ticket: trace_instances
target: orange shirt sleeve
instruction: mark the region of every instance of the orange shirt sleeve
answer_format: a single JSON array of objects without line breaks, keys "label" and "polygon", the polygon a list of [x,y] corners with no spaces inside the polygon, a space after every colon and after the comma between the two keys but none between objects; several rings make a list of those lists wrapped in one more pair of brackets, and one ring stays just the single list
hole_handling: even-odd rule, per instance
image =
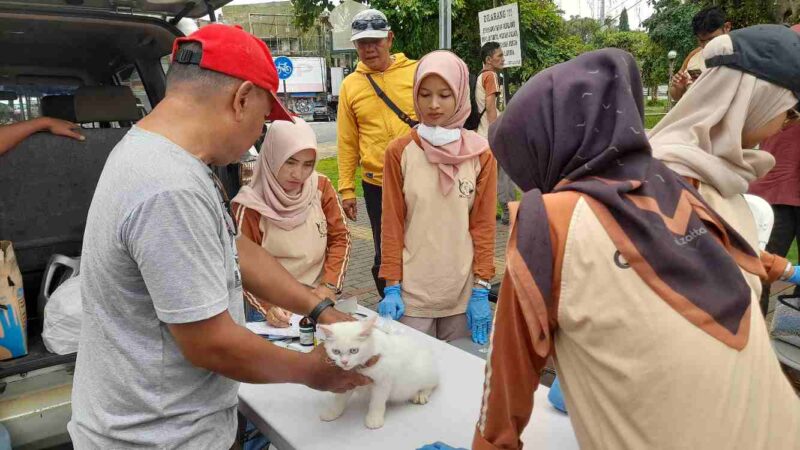
[{"label": "orange shirt sleeve", "polygon": [[474,275],[483,280],[491,280],[495,274],[494,256],[496,228],[497,188],[497,164],[490,150],[480,155],[481,170],[476,182],[476,190],[475,199],[470,213],[469,230],[473,243],[474,252],[473,261],[473,269]]},{"label": "orange shirt sleeve", "polygon": [[778,281],[789,263],[787,259],[777,255],[763,251],[760,254],[760,258],[768,277],[764,281],[767,283]]},{"label": "orange shirt sleeve", "polygon": [[483,73],[482,82],[483,87],[487,97],[498,94],[500,91],[499,86],[499,82],[497,78],[497,74],[491,71],[487,71]]},{"label": "orange shirt sleeve", "polygon": [[351,251],[351,242],[349,230],[347,226],[344,213],[331,182],[326,176],[319,175],[319,189],[321,193],[321,206],[326,217],[327,227],[327,246],[324,265],[323,282],[336,286],[337,291],[341,291],[344,282]]},{"label": "orange shirt sleeve", "polygon": [[381,249],[381,264],[379,272],[379,277],[385,280],[394,281],[401,281],[403,264],[402,257],[404,244],[406,207],[403,191],[404,182],[401,167],[402,155],[406,147],[413,138],[410,132],[407,136],[392,141],[387,148],[385,153],[382,196]]},{"label": "orange shirt sleeve", "polygon": [[541,372],[554,349],[552,337],[557,327],[558,286],[569,223],[578,198],[573,192],[545,196],[545,205],[549,219],[551,243],[553,250],[553,282],[551,298],[544,299],[520,254],[516,249],[516,224],[517,202],[510,203],[512,218],[512,229],[507,250],[507,267],[500,291],[487,365],[481,414],[475,432],[472,450],[519,449],[523,446],[519,438],[529,421],[533,408],[534,391],[538,388]]},{"label": "orange shirt sleeve", "polygon": [[[261,246],[264,237],[259,227],[260,221],[260,214],[256,211],[234,202],[232,205],[232,211],[241,235],[240,238],[244,237]],[[253,307],[263,315],[267,314],[266,310],[270,308],[272,305],[256,297],[248,291],[244,289],[243,293],[244,299]]]}]

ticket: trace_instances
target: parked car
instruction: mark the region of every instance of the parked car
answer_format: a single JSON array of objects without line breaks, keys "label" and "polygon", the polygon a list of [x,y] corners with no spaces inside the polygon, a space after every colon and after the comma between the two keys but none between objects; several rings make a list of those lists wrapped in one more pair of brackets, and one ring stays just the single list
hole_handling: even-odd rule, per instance
[{"label": "parked car", "polygon": [[[175,26],[182,17],[199,18],[226,4],[229,0],[181,1],[147,0],[128,1],[88,0],[0,0],[0,90],[6,94],[0,99],[14,114],[16,120],[43,115],[59,117],[81,123],[87,140],[80,142],[43,133],[29,137],[14,150],[0,157],[0,199],[0,239],[13,241],[22,274],[28,315],[29,355],[0,363],[0,421],[10,432],[13,448],[47,448],[69,441],[65,426],[71,415],[70,401],[75,355],[58,355],[47,352],[40,337],[42,319],[38,304],[45,267],[53,253],[77,258],[80,254],[87,213],[97,181],[110,151],[138,118],[164,97],[166,80],[162,62],[170,53],[174,39],[184,34]],[[238,190],[238,166],[215,169],[232,195]]]}]

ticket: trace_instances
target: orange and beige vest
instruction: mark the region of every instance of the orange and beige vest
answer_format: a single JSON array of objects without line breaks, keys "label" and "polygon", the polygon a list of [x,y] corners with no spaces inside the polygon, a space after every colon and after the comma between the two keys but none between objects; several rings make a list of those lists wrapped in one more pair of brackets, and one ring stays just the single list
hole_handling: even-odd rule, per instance
[{"label": "orange and beige vest", "polygon": [[[768,333],[758,305],[761,283],[758,276],[742,272],[751,289],[750,334],[746,348],[738,351],[724,344],[685,319],[656,294],[620,256],[611,240],[585,199],[580,198],[569,221],[560,276],[555,345],[556,362],[572,424],[582,449],[653,449],[764,450],[800,448],[800,402],[781,370],[770,343]],[[747,220],[753,221],[746,203],[733,201],[718,202],[707,186],[700,191],[709,203],[751,243],[757,243],[755,228],[750,232]]]},{"label": "orange and beige vest", "polygon": [[411,140],[402,153],[401,166],[406,207],[403,259],[402,297],[405,303],[405,314],[411,317],[437,318],[465,313],[473,284],[473,242],[470,232],[470,213],[475,199],[477,179],[481,169],[479,158],[473,158],[459,165],[457,178],[453,187],[447,195],[443,194],[439,184],[439,170],[437,165],[431,164],[415,141]]},{"label": "orange and beige vest", "polygon": [[301,283],[308,286],[315,287],[319,285],[323,275],[327,243],[327,220],[321,205],[320,192],[317,191],[307,219],[304,223],[290,230],[284,230],[270,222],[265,216],[261,216],[259,227],[263,237],[261,245],[267,252],[278,260],[283,267]]}]

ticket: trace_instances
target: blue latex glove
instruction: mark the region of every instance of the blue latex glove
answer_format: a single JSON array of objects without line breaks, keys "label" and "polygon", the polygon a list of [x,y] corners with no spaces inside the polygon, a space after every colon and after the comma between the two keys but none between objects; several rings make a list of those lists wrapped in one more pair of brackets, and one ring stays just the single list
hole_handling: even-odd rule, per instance
[{"label": "blue latex glove", "polygon": [[458,449],[450,446],[441,442],[437,442],[433,444],[429,444],[419,448],[419,449],[416,450],[465,450],[467,449],[460,448]]},{"label": "blue latex glove", "polygon": [[548,395],[548,399],[555,408],[564,413],[567,413],[562,391],[561,391],[559,379],[556,377],[553,383],[550,388]]},{"label": "blue latex glove", "polygon": [[485,288],[473,288],[466,312],[468,327],[471,332],[473,342],[482,345],[487,343],[490,334],[492,315],[488,298],[489,294],[489,290]]},{"label": "blue latex glove", "polygon": [[388,286],[384,288],[384,298],[378,305],[378,313],[382,316],[388,316],[395,320],[399,319],[403,316],[405,309],[401,294],[401,285],[399,284],[392,286]]},{"label": "blue latex glove", "polygon": [[798,285],[800,285],[800,266],[795,265],[794,268],[794,272],[792,276],[788,279],[786,281],[793,284]]}]

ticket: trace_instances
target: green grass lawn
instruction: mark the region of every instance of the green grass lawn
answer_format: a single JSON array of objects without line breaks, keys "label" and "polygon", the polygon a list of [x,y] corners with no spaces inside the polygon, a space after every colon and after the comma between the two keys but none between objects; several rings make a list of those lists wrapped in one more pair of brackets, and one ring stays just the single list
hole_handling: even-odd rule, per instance
[{"label": "green grass lawn", "polygon": [[[337,158],[333,157],[320,160],[317,165],[316,169],[319,173],[323,174],[329,178],[333,184],[334,188],[338,190],[338,184],[339,176]],[[363,190],[361,180],[361,171],[359,166],[356,171],[355,179],[356,193],[356,197],[363,197]]]}]

